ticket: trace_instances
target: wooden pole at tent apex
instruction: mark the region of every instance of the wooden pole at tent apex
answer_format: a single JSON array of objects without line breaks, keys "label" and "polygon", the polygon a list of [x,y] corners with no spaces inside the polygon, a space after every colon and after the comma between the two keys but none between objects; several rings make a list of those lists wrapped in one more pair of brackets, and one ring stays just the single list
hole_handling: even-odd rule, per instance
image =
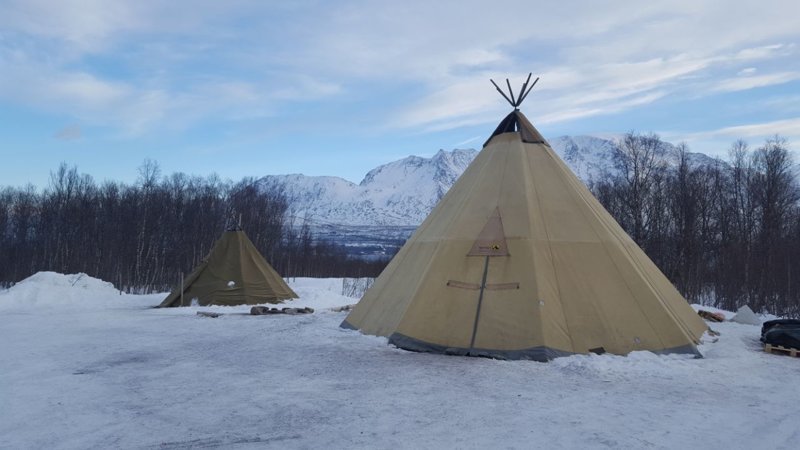
[{"label": "wooden pole at tent apex", "polygon": [[513,106],[516,111],[538,81],[539,77],[536,78],[532,84],[528,87],[532,74],[530,72],[526,80],[522,85],[518,95],[515,97],[508,78],[506,78],[506,83],[508,90],[508,95],[490,78],[490,82],[494,85],[496,89],[511,106]]}]

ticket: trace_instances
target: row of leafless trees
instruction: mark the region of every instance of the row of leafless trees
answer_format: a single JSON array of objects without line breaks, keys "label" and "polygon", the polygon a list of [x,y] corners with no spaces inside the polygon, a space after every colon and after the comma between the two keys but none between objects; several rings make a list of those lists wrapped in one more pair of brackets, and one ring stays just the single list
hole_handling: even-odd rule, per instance
[{"label": "row of leafless trees", "polygon": [[619,175],[593,184],[592,190],[608,210],[689,300],[731,310],[748,303],[755,311],[766,311],[781,315],[800,316],[800,264],[794,260],[800,253],[800,199],[794,166],[785,140],[776,136],[752,151],[743,140],[733,143],[728,161],[716,160],[698,164],[685,145],[675,148],[664,144],[657,136],[630,133],[622,139],[615,163],[620,170]]},{"label": "row of leafless trees", "polygon": [[342,249],[331,243],[316,241],[311,234],[307,223],[296,223],[287,213],[289,204],[282,188],[275,185],[263,186],[253,179],[244,179],[237,183],[225,182],[214,176],[203,178],[177,173],[163,178],[156,163],[147,160],[139,169],[139,178],[133,186],[115,182],[95,183],[91,177],[63,164],[52,173],[49,185],[40,193],[32,185],[21,189],[8,187],[0,189],[0,285],[9,285],[38,271],[49,270],[65,273],[82,272],[109,281],[128,291],[168,290],[179,279],[180,273],[187,273],[206,256],[214,242],[228,226],[241,220],[242,227],[267,260],[284,276],[344,277],[376,276],[385,262],[369,262],[348,258]]},{"label": "row of leafless trees", "polygon": [[[178,173],[163,178],[155,162],[147,161],[139,168],[139,178],[133,186],[109,181],[98,185],[91,178],[63,164],[52,174],[49,186],[40,193],[31,186],[20,189],[8,187],[0,190],[0,286],[16,282],[42,269],[65,273],[82,272],[113,282],[125,290],[165,290],[172,286],[181,273],[189,272],[205,255],[231,220],[239,221],[267,260],[284,276],[349,277],[375,277],[386,262],[351,259],[335,244],[315,240],[307,223],[296,224],[288,214],[289,202],[280,185],[260,185],[255,179],[245,179],[237,183],[224,182],[215,176],[200,178]],[[746,303],[756,310],[794,316],[800,316],[800,266],[793,257],[800,253],[800,196],[793,165],[785,140],[775,137],[752,151],[742,140],[733,144],[728,161],[716,160],[699,163],[683,144],[674,149],[655,136],[630,133],[623,138],[614,159],[620,174],[592,184],[593,193],[689,300],[733,310]]]}]

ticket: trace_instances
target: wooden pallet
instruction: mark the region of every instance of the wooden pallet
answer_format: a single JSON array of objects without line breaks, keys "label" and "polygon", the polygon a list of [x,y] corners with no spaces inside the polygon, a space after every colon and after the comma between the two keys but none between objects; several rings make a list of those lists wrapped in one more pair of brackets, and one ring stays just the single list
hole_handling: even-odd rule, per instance
[{"label": "wooden pallet", "polygon": [[765,352],[770,353],[779,354],[783,354],[788,355],[794,357],[800,357],[800,350],[792,348],[788,348],[781,346],[774,346],[771,344],[765,344]]}]

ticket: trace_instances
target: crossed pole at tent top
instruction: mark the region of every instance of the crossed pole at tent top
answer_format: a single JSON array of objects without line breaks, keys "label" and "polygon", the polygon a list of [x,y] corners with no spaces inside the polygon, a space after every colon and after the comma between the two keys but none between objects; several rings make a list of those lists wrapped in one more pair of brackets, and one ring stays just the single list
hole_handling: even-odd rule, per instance
[{"label": "crossed pole at tent top", "polygon": [[491,78],[490,80],[500,94],[507,100],[510,105],[516,109],[518,109],[521,104],[538,81],[539,77],[536,78],[532,84],[528,87],[532,74],[530,72],[527,79],[523,84],[517,96],[515,97],[508,78],[506,78],[506,82],[508,89],[508,96]]}]

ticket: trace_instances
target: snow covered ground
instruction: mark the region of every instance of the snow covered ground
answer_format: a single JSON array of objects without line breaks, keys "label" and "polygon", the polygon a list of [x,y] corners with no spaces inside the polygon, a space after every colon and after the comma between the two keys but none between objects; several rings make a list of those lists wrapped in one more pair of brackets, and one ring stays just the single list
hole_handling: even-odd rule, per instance
[{"label": "snow covered ground", "polygon": [[342,280],[297,279],[289,282],[302,298],[289,304],[316,308],[315,314],[291,316],[251,316],[233,313],[215,319],[196,316],[197,309],[247,313],[248,307],[152,309],[165,295],[119,295],[112,285],[86,276],[40,273],[0,294],[0,448],[496,448],[703,448],[708,449],[797,448],[800,437],[800,359],[764,354],[758,341],[759,327],[732,323],[712,324],[722,334],[718,342],[702,345],[703,360],[638,352],[627,356],[574,356],[547,363],[493,360],[405,352],[387,345],[386,340],[338,328],[346,313],[327,309],[356,301],[340,295]]}]

